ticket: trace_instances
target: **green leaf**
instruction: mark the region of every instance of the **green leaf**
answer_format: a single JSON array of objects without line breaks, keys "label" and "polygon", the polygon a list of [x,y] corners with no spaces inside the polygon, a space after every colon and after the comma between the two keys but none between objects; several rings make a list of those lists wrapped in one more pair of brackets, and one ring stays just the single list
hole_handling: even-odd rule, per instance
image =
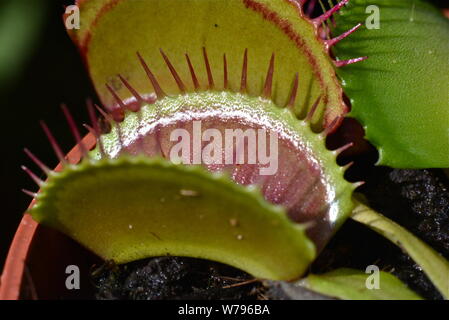
[{"label": "green leaf", "polygon": [[122,156],[114,160],[86,160],[75,166],[68,165],[62,172],[52,172],[36,198],[36,204],[30,212],[35,220],[45,225],[58,229],[105,259],[111,259],[118,263],[124,263],[148,257],[167,255],[197,257],[225,263],[241,269],[259,278],[286,280],[296,279],[302,275],[315,256],[314,244],[305,236],[305,227],[292,222],[281,208],[270,204],[264,200],[257,189],[237,185],[224,175],[212,174],[199,167],[178,165],[156,158]]},{"label": "green leaf", "polygon": [[369,227],[389,240],[406,252],[416,263],[420,265],[424,272],[445,298],[449,300],[449,262],[425,243],[420,240],[411,233],[399,225],[368,207],[359,203],[354,210],[352,219],[361,223]]},{"label": "green leaf", "polygon": [[449,167],[449,38],[449,21],[436,9],[420,0],[352,0],[337,17],[335,35],[342,33],[360,22],[364,23],[371,13],[365,13],[368,6],[375,5],[380,9],[380,29],[369,29],[365,26],[337,45],[334,51],[338,59],[347,59],[359,56],[369,56],[369,60],[342,68],[338,71],[345,92],[351,100],[352,108],[350,115],[360,121],[365,128],[367,139],[377,147],[380,153],[379,164],[402,168]]},{"label": "green leaf", "polygon": [[70,31],[72,38],[79,47],[89,68],[90,74],[102,102],[107,106],[116,103],[105,87],[106,82],[117,90],[118,95],[124,99],[132,96],[116,77],[120,73],[142,94],[153,93],[152,88],[136,57],[136,51],[141,53],[167,94],[178,94],[179,90],[161,56],[159,48],[166,53],[190,93],[194,89],[185,54],[189,55],[202,89],[207,89],[208,78],[202,48],[206,47],[216,90],[222,90],[224,77],[223,54],[227,59],[229,88],[236,92],[240,89],[244,51],[248,48],[248,94],[259,95],[262,89],[271,55],[275,53],[274,102],[280,106],[286,105],[295,74],[299,73],[299,89],[294,110],[303,116],[321,94],[322,98],[316,114],[317,123],[324,111],[328,123],[348,110],[342,99],[342,91],[334,70],[333,62],[313,23],[299,11],[296,2],[288,0],[190,0],[177,1],[155,0],[138,1],[130,0],[107,1],[103,0],[90,0],[80,3],[82,29]]},{"label": "green leaf", "polygon": [[325,295],[347,300],[422,300],[419,296],[413,292],[404,284],[390,273],[379,271],[379,289],[368,289],[366,283],[369,276],[375,276],[355,269],[341,268],[325,274],[317,275],[313,274],[298,283],[311,290]]}]

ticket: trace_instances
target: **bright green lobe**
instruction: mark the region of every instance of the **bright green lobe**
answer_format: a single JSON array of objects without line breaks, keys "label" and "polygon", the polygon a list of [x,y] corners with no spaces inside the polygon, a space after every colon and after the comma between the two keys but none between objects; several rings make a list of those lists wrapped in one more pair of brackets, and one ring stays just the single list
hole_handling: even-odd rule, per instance
[{"label": "bright green lobe", "polygon": [[37,205],[32,208],[31,213],[34,219],[43,224],[59,229],[105,259],[111,259],[118,263],[124,263],[148,257],[166,255],[197,257],[225,263],[246,271],[258,278],[290,280],[301,276],[314,257],[314,245],[307,239],[303,226],[290,222],[283,210],[267,203],[256,191],[237,185],[227,178],[208,173],[197,167],[176,166],[164,160],[139,157],[122,157],[118,160],[101,160],[92,165],[86,160],[79,165],[67,168],[63,172],[52,174],[49,183],[44,186],[37,198]]},{"label": "bright green lobe", "polygon": [[[142,106],[139,113],[126,112],[125,120],[118,124],[120,128],[102,136],[103,149],[108,158],[116,158],[122,155],[138,155],[143,153],[149,157],[162,155],[168,160],[174,160],[182,156],[184,165],[200,164],[211,172],[227,172],[234,182],[243,185],[258,185],[265,200],[284,207],[293,221],[312,225],[308,230],[308,235],[320,250],[348,217],[353,208],[352,193],[354,187],[343,178],[344,171],[336,162],[336,154],[326,149],[324,136],[312,132],[309,123],[299,120],[286,108],[279,108],[269,100],[228,92],[205,91],[160,99],[153,104]],[[266,164],[262,165],[259,153],[263,154],[263,147],[252,151],[250,145],[263,146],[249,137],[244,140],[229,138],[229,133],[237,133],[236,138],[262,129],[276,133],[276,146],[270,147],[270,162],[273,170],[266,175],[261,173],[262,167],[267,168]],[[210,128],[218,132],[218,137],[214,139],[216,152],[221,155],[215,164],[208,162],[205,157],[207,146],[202,147],[202,160],[193,161],[194,141],[203,140],[203,144],[212,145],[203,138]],[[178,139],[175,134],[181,128],[191,136],[187,139],[189,146],[180,152],[172,153],[179,144]],[[246,161],[227,161],[225,153],[234,157],[230,152],[245,156]],[[251,154],[256,155],[254,163],[250,164],[248,158]],[[264,133],[257,133],[257,139],[261,139]],[[97,147],[96,157],[100,158],[100,151]],[[201,128],[195,127],[194,123],[199,124]]]},{"label": "bright green lobe", "polygon": [[299,90],[294,109],[303,116],[319,96],[323,96],[315,122],[319,120],[326,104],[326,122],[330,121],[346,111],[341,95],[341,90],[331,61],[311,22],[303,17],[293,2],[285,0],[270,1],[266,0],[196,0],[174,1],[159,0],[137,1],[126,0],[112,1],[89,0],[81,9],[81,21],[85,15],[83,28],[72,35],[85,54],[91,76],[98,92],[104,104],[109,105],[116,103],[104,86],[108,83],[116,89],[122,99],[131,97],[130,92],[118,81],[117,74],[123,75],[141,94],[152,93],[153,89],[136,57],[136,51],[141,53],[167,94],[178,94],[179,90],[158,49],[166,53],[189,91],[194,89],[185,54],[189,55],[202,90],[208,89],[209,84],[202,49],[206,47],[216,90],[221,90],[224,86],[223,54],[227,59],[229,88],[235,91],[240,90],[244,50],[248,48],[248,93],[257,96],[261,94],[271,55],[275,53],[275,68],[273,89],[274,103],[283,107],[288,100],[295,74],[299,73]]},{"label": "bright green lobe", "polygon": [[330,272],[325,274],[317,275],[312,274],[300,282],[303,286],[322,294],[346,300],[420,300],[422,299],[394,276],[386,272],[380,271],[377,276],[374,272],[363,273],[365,272],[352,269],[342,268]]},{"label": "bright green lobe", "polygon": [[[351,115],[357,119],[365,126],[367,139],[378,148],[380,155],[379,164],[403,168],[449,167],[449,20],[442,16],[440,12],[421,1],[397,0],[352,0],[347,7],[342,10],[342,14],[336,16],[337,26],[336,35],[349,29],[360,21],[367,25],[351,35],[349,39],[338,44],[335,51],[339,60],[368,55],[369,59],[362,64],[356,64],[340,69],[338,73],[343,80],[344,91],[350,97],[352,104]],[[366,29],[372,24],[374,11],[365,12],[370,4],[379,7],[380,29]]]}]

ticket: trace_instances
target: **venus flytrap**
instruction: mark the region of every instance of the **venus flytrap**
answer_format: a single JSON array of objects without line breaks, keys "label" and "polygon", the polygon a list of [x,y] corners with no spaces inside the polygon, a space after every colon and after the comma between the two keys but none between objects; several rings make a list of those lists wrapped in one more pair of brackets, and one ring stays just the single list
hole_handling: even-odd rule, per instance
[{"label": "venus flytrap", "polygon": [[[29,211],[35,220],[65,233],[105,259],[123,263],[159,255],[189,256],[222,262],[239,268],[258,278],[276,280],[297,280],[303,277],[312,261],[347,218],[363,206],[353,199],[353,191],[361,184],[345,181],[344,174],[349,166],[339,167],[336,157],[353,144],[332,151],[325,148],[326,137],[338,127],[349,108],[343,97],[342,87],[349,88],[355,75],[341,72],[343,82],[335,69],[366,60],[365,53],[353,50],[354,55],[341,61],[341,51],[337,50],[337,59],[333,58],[333,47],[361,27],[356,21],[340,36],[330,37],[331,29],[325,22],[349,2],[343,0],[322,15],[313,19],[304,13],[305,0],[244,0],[126,1],[89,0],[78,2],[83,28],[70,30],[71,37],[79,47],[106,111],[97,108],[112,129],[107,133],[101,132],[94,107],[88,106],[92,124],[87,127],[97,139],[96,148],[90,151],[83,147],[79,133],[68,111],[64,111],[78,144],[84,149],[84,159],[77,165],[67,165],[55,139],[44,124],[44,129],[64,168],[61,172],[51,171],[28,151],[29,156],[49,176],[45,182],[25,168],[41,189],[37,194],[30,193],[37,202]],[[338,287],[345,278],[349,289],[341,291],[330,282],[320,286],[318,275],[307,280],[313,287],[341,298],[418,298],[390,275],[383,275],[389,285],[385,295],[374,295],[352,288],[351,275],[338,273]],[[403,245],[445,295],[449,295],[443,288],[444,275],[449,269],[445,261],[429,267],[423,259],[439,260],[433,250],[425,257],[410,251],[413,246]],[[198,122],[217,138],[226,136],[226,130],[242,133],[224,150],[212,147],[215,139],[201,139],[202,135],[195,134]],[[276,170],[263,174],[266,164],[250,152],[268,151],[276,154]],[[270,132],[276,135],[276,148],[266,139],[258,139],[254,147],[248,132]],[[201,162],[203,152],[208,147],[217,161]],[[189,148],[180,146],[179,137],[187,137]],[[352,218],[368,225],[372,225],[355,214]],[[417,239],[408,234],[409,243],[417,243]],[[360,112],[357,103],[351,113]]]}]

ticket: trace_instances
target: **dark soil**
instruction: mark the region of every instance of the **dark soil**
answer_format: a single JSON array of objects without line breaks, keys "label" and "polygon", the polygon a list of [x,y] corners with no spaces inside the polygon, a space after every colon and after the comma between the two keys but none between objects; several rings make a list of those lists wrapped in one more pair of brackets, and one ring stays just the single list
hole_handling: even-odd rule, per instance
[{"label": "dark soil", "polygon": [[[118,266],[107,264],[96,270],[93,280],[97,290],[96,299],[235,299],[252,300],[256,299],[279,298],[279,295],[272,296],[260,282],[246,282],[252,278],[246,273],[221,264],[197,259],[174,257],[158,257]],[[355,169],[351,178],[355,178],[358,171],[363,171],[367,182],[360,190],[366,197],[373,208],[399,223],[419,237],[449,259],[449,186],[447,177],[439,170],[396,170],[380,167]],[[441,296],[417,265],[397,247],[374,232],[349,219],[338,232],[321,254],[312,267],[312,272],[319,273],[342,267],[348,267],[365,270],[368,265],[375,264],[381,269],[393,273],[406,283],[415,291],[427,299],[441,299]]]},{"label": "dark soil", "polygon": [[[447,258],[449,258],[449,186],[448,179],[441,170],[396,170],[387,168],[377,167],[372,169],[364,168],[367,183],[360,190],[368,199],[370,206],[397,222],[413,233]],[[419,266],[397,247],[376,233],[353,221],[347,221],[328,245],[314,264],[311,271],[318,272],[323,272],[340,267],[350,267],[364,270],[369,264],[374,264],[383,270],[391,272],[408,285],[412,289],[423,297],[429,299],[443,299],[422,271]]]},{"label": "dark soil", "polygon": [[166,300],[187,299],[215,300],[219,299],[228,300],[251,300],[264,299],[264,288],[260,282],[256,282],[247,274],[241,271],[223,264],[198,259],[177,257],[157,257],[131,263],[121,266],[116,266],[110,263],[103,266],[93,272],[93,280],[97,289],[96,299]]}]

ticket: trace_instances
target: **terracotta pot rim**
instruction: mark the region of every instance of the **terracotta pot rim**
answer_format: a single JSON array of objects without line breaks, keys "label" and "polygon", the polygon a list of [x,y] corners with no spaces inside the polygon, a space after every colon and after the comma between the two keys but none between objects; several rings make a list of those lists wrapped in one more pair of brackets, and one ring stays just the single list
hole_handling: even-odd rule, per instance
[{"label": "terracotta pot rim", "polygon": [[[20,297],[20,292],[23,280],[26,273],[26,263],[29,253],[29,249],[35,235],[38,225],[29,214],[25,214],[21,221],[15,234],[7,256],[2,274],[0,280],[0,300],[18,300]],[[76,145],[67,155],[66,157],[69,163],[74,164],[78,163],[82,158],[82,150],[79,145]],[[83,138],[82,143],[90,150],[96,145],[96,139],[94,135],[90,133]],[[60,162],[54,170],[58,171],[62,169],[62,165]],[[28,209],[34,205],[35,201],[33,200],[29,205]]]}]

